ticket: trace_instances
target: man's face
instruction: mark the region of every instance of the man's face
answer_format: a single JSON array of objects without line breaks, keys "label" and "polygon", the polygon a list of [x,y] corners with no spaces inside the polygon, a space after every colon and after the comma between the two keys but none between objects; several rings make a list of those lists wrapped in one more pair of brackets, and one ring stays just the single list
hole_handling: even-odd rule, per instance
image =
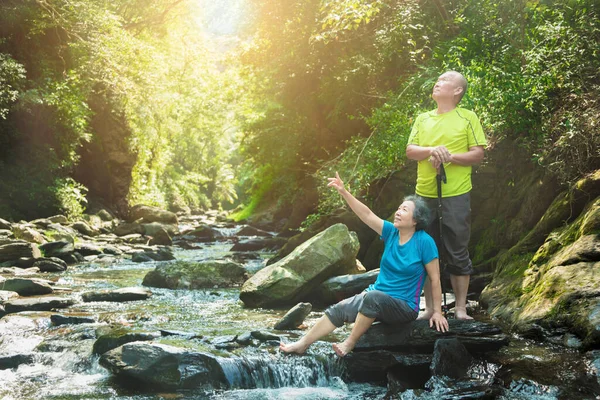
[{"label": "man's face", "polygon": [[432,94],[432,98],[437,101],[442,100],[454,99],[458,95],[460,94],[462,89],[459,83],[458,76],[454,73],[450,72],[446,72],[440,76],[434,86]]},{"label": "man's face", "polygon": [[395,214],[394,221],[394,226],[398,229],[403,228],[412,227],[416,226],[416,222],[414,220],[413,216],[415,205],[412,201],[404,201],[398,208]]}]

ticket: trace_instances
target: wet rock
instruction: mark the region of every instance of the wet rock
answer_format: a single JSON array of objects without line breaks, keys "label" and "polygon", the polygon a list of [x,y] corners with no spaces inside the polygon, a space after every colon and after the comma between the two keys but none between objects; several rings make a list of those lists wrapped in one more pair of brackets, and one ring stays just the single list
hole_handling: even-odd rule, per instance
[{"label": "wet rock", "polygon": [[122,223],[115,228],[113,232],[116,235],[121,237],[130,235],[135,234],[140,234],[140,235],[144,233],[144,229],[141,224],[137,223]]},{"label": "wet rock", "polygon": [[219,388],[227,388],[229,384],[224,371],[219,362],[219,358],[206,353],[194,352],[184,349],[161,344],[136,342],[126,344],[102,355],[99,364],[118,376],[139,382],[155,388],[166,389],[180,389],[206,387]]},{"label": "wet rock", "polygon": [[150,245],[157,245],[172,246],[173,243],[171,238],[169,234],[166,230],[161,228],[160,230],[154,232],[149,242]]},{"label": "wet rock", "polygon": [[62,272],[67,270],[67,263],[59,258],[53,257],[48,258],[42,258],[37,260],[32,266],[35,268],[39,268],[40,272]]},{"label": "wet rock", "polygon": [[274,236],[269,232],[250,226],[244,226],[243,228],[238,231],[237,236],[258,236],[269,237]]},{"label": "wet rock", "polygon": [[12,261],[23,257],[26,258],[41,258],[41,253],[37,245],[21,241],[0,245],[0,262]]},{"label": "wet rock", "polygon": [[47,218],[51,223],[62,224],[66,224],[68,223],[68,219],[66,216],[62,215],[58,215]]},{"label": "wet rock", "polygon": [[74,243],[72,242],[62,240],[60,241],[49,242],[39,246],[41,251],[43,252],[46,257],[57,257],[63,259],[63,257],[75,251]]},{"label": "wet rock", "polygon": [[40,244],[46,241],[43,237],[42,234],[37,231],[31,226],[19,224],[14,224],[12,230],[15,238],[24,240],[31,243],[36,243]]},{"label": "wet rock", "polygon": [[283,238],[272,237],[268,238],[258,239],[241,240],[237,243],[233,245],[230,251],[248,251],[271,250],[276,250],[282,247],[288,241]]},{"label": "wet rock", "polygon": [[236,340],[236,336],[234,335],[224,335],[222,336],[218,336],[213,338],[210,342],[211,344],[216,345],[222,344],[235,342]]},{"label": "wet rock", "polygon": [[73,315],[67,315],[55,314],[51,316],[51,321],[54,326],[67,325],[73,325],[89,323],[95,323],[96,321],[94,318],[90,317],[79,316]]},{"label": "wet rock", "polygon": [[152,294],[152,292],[144,288],[130,287],[128,288],[123,288],[111,290],[88,292],[82,294],[82,300],[85,302],[122,302],[144,300],[148,299]]},{"label": "wet rock", "polygon": [[449,338],[447,339],[439,339],[435,342],[432,362],[430,368],[432,376],[446,376],[455,379],[463,378],[466,374],[473,361],[473,358],[457,338]]},{"label": "wet rock", "polygon": [[256,331],[252,331],[251,334],[253,337],[261,341],[265,341],[274,340],[278,342],[282,339],[277,335],[264,331],[258,330]]},{"label": "wet rock", "polygon": [[429,327],[429,320],[418,320],[407,324],[395,325],[389,325],[381,323],[374,324],[358,341],[353,351],[370,351],[378,349],[384,349],[398,351],[410,351],[414,352],[421,351],[429,353],[433,351],[436,339],[457,337],[470,352],[482,352],[500,349],[508,344],[508,338],[497,326],[472,320],[467,321],[451,319],[448,320],[450,328],[449,332],[442,333]]},{"label": "wet rock", "polygon": [[52,293],[53,291],[49,281],[33,278],[29,279],[23,278],[11,278],[6,280],[3,284],[3,289],[6,290],[16,292],[22,296],[27,296],[42,295]]},{"label": "wet rock", "polygon": [[132,261],[137,262],[162,261],[167,261],[174,260],[175,258],[171,250],[162,248],[157,251],[153,251],[137,252],[132,255]]},{"label": "wet rock", "polygon": [[73,229],[73,228],[55,223],[49,225],[45,234],[51,241],[65,241],[70,243],[74,243],[75,239],[79,236],[78,232]]},{"label": "wet rock", "polygon": [[175,235],[178,231],[178,227],[176,225],[168,224],[164,224],[156,222],[152,222],[154,223],[142,224],[143,231],[143,235],[150,236],[154,237],[163,232],[167,232],[169,236]]},{"label": "wet rock", "polygon": [[93,244],[85,243],[81,243],[83,244],[78,244],[75,246],[75,250],[84,257],[92,255],[99,255],[103,253],[102,249],[98,246]]},{"label": "wet rock", "polygon": [[282,319],[275,324],[274,329],[279,330],[284,330],[295,329],[304,322],[305,319],[312,310],[312,305],[309,303],[299,303],[288,311],[282,318]]},{"label": "wet rock", "polygon": [[137,263],[150,262],[155,261],[145,252],[137,252],[132,255],[132,261]]},{"label": "wet rock", "polygon": [[94,229],[91,227],[86,223],[82,221],[77,221],[71,225],[71,227],[80,233],[84,235],[90,236],[93,237],[99,235],[100,232],[96,229]]},{"label": "wet rock", "polygon": [[413,385],[424,384],[430,376],[429,367],[432,358],[431,354],[405,354],[384,350],[375,350],[377,351],[359,352],[353,352],[347,355],[341,360],[350,380],[358,382],[363,382],[384,381],[388,372],[393,371],[395,376],[403,376],[414,383],[408,387],[414,387]]},{"label": "wet rock", "polygon": [[85,260],[83,256],[77,252],[73,252],[71,253],[70,253],[58,256],[61,259],[70,265],[84,262]]},{"label": "wet rock", "polygon": [[182,232],[181,238],[193,241],[211,242],[217,240],[222,239],[223,235],[220,231],[208,225],[200,225],[194,229],[186,232]]},{"label": "wet rock", "polygon": [[209,261],[197,263],[191,262],[177,262],[170,264],[159,265],[145,276],[142,284],[145,286],[175,289],[188,289],[211,288],[215,286],[224,287],[229,287],[243,283],[247,277],[246,270],[238,264],[228,261],[217,260],[219,261]]},{"label": "wet rock", "polygon": [[[15,299],[19,297],[18,293],[14,291],[4,290],[0,290],[0,304],[2,304],[10,300]],[[4,287],[2,285],[5,280],[4,278],[0,278],[0,287]]]},{"label": "wet rock", "polygon": [[241,334],[236,337],[236,342],[242,345],[251,345],[253,341],[253,337],[252,333],[247,331]]},{"label": "wet rock", "polygon": [[103,250],[103,251],[105,254],[114,255],[119,255],[123,254],[123,251],[113,246],[105,246]]},{"label": "wet rock", "polygon": [[18,368],[21,364],[31,364],[35,363],[35,354],[16,354],[18,355],[6,356],[0,357],[0,370],[10,369],[14,369]]},{"label": "wet rock", "polygon": [[325,280],[333,276],[342,274],[349,269],[354,268],[359,244],[355,234],[350,233],[344,224],[336,224],[315,236],[296,248],[292,253],[276,263],[263,268],[245,282],[240,293],[240,298],[246,306],[255,307],[281,307],[297,303],[303,300],[305,296]]},{"label": "wet rock", "polygon": [[0,218],[0,229],[5,230],[12,230],[12,225],[9,221],[3,220],[5,219]]},{"label": "wet rock", "polygon": [[70,298],[50,297],[42,297],[38,298],[20,299],[7,301],[4,305],[6,313],[16,313],[24,311],[50,311],[59,308],[66,308],[75,304],[75,300]]},{"label": "wet rock", "polygon": [[145,341],[151,341],[161,336],[159,332],[133,332],[122,329],[117,329],[109,330],[109,333],[102,333],[108,330],[104,326],[104,329],[98,329],[97,332],[98,338],[94,343],[92,350],[93,354],[103,354],[109,351],[117,348],[127,343]]},{"label": "wet rock", "polygon": [[343,275],[330,278],[317,287],[313,292],[307,296],[311,301],[323,307],[334,304],[340,301],[360,293],[370,285],[375,282],[379,273],[379,268],[362,274]]},{"label": "wet rock", "polygon": [[193,332],[188,332],[172,330],[159,330],[159,331],[163,337],[170,336],[182,336],[186,338],[187,339],[201,339],[204,337],[201,335],[197,334]]},{"label": "wet rock", "polygon": [[129,222],[141,220],[141,222],[146,223],[158,222],[161,223],[178,225],[178,220],[176,214],[172,212],[162,210],[156,207],[141,205],[136,205],[131,208],[129,218],[128,220]]}]

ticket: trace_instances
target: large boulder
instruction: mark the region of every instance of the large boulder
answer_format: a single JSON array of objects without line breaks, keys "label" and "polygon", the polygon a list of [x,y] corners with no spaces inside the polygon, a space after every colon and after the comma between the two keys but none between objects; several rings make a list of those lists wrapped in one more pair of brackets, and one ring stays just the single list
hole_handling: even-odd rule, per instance
[{"label": "large boulder", "polygon": [[259,271],[243,285],[239,298],[249,307],[281,307],[295,304],[302,301],[304,297],[325,280],[333,276],[344,274],[356,267],[355,261],[359,246],[358,240],[355,234],[351,233],[344,224],[336,224],[323,231],[296,248],[292,253],[276,263],[268,266]]},{"label": "large boulder", "polygon": [[96,335],[98,338],[94,343],[92,350],[93,354],[98,354],[100,355],[128,343],[134,342],[151,341],[160,337],[161,337],[160,332],[140,332],[130,331],[122,327],[114,328],[107,325],[96,330]]},{"label": "large boulder", "polygon": [[308,297],[310,301],[321,306],[326,306],[334,304],[342,300],[353,296],[361,292],[376,281],[379,274],[379,268],[362,274],[345,275],[333,277],[327,280],[317,287]]},{"label": "large boulder", "polygon": [[[568,191],[559,195],[535,228],[518,243],[499,258],[493,280],[482,293],[481,300],[491,316],[504,320],[519,332],[529,332],[534,324],[546,328],[561,326],[567,328],[581,337],[586,347],[597,347],[600,343],[600,263],[600,196],[600,171],[577,183]],[[596,195],[584,206],[580,206],[581,198]],[[579,210],[579,214],[573,214],[574,210]]]},{"label": "large boulder", "polygon": [[48,281],[39,279],[10,278],[3,282],[3,290],[12,291],[17,293],[22,296],[29,296],[49,294],[53,292],[53,290]]},{"label": "large boulder", "polygon": [[45,242],[45,240],[41,233],[36,230],[34,226],[29,225],[25,224],[15,224],[12,228],[13,233],[15,238],[24,240],[31,243],[36,243],[41,244]]},{"label": "large boulder", "polygon": [[162,210],[156,207],[141,205],[135,205],[130,211],[129,217],[128,221],[131,222],[141,220],[142,223],[148,223],[157,222],[161,223],[178,225],[178,220],[176,214],[168,211]]},{"label": "large boulder", "polygon": [[218,358],[207,353],[195,352],[163,344],[139,342],[129,343],[103,354],[100,359],[100,365],[107,369],[117,376],[156,388],[162,389],[215,388],[225,388],[229,386],[225,373],[219,362]]},{"label": "large boulder", "polygon": [[24,257],[27,258],[37,258],[41,257],[41,253],[37,245],[36,245],[22,241],[18,241],[16,242],[11,242],[6,244],[0,245],[0,262],[3,262],[17,260]]},{"label": "large boulder", "polygon": [[177,262],[170,264],[165,264],[157,266],[153,271],[148,272],[144,279],[142,284],[146,286],[175,289],[188,289],[211,288],[215,286],[224,287],[228,287],[242,284],[247,278],[246,270],[241,266],[233,262],[220,260],[216,261],[196,262]]}]

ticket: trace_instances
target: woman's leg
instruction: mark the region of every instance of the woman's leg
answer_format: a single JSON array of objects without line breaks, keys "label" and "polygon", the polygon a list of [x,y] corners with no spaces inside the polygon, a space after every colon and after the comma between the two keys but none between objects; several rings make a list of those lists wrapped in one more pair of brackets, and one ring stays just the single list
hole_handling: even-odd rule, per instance
[{"label": "woman's leg", "polygon": [[360,337],[367,331],[375,320],[375,318],[370,318],[359,312],[356,319],[355,324],[353,328],[351,333],[345,341],[341,343],[337,343],[333,344],[333,348],[336,353],[339,357],[343,357],[352,351]]}]

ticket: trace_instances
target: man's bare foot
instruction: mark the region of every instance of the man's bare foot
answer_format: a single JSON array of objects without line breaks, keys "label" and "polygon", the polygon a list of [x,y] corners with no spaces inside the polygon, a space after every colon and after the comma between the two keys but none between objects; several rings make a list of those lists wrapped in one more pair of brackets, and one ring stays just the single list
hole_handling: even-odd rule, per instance
[{"label": "man's bare foot", "polygon": [[460,307],[455,307],[455,319],[464,320],[473,320],[473,317],[469,316],[466,311],[466,308]]},{"label": "man's bare foot", "polygon": [[425,310],[424,312],[420,313],[417,319],[418,320],[429,320],[433,314],[433,311],[431,310]]},{"label": "man's bare foot", "polygon": [[343,357],[348,354],[352,351],[355,345],[355,344],[351,343],[347,340],[341,343],[337,343],[333,344],[333,348],[335,352],[339,357]]},{"label": "man's bare foot", "polygon": [[304,354],[307,349],[309,346],[299,341],[291,343],[288,344],[281,342],[279,348],[282,352],[289,353]]}]

